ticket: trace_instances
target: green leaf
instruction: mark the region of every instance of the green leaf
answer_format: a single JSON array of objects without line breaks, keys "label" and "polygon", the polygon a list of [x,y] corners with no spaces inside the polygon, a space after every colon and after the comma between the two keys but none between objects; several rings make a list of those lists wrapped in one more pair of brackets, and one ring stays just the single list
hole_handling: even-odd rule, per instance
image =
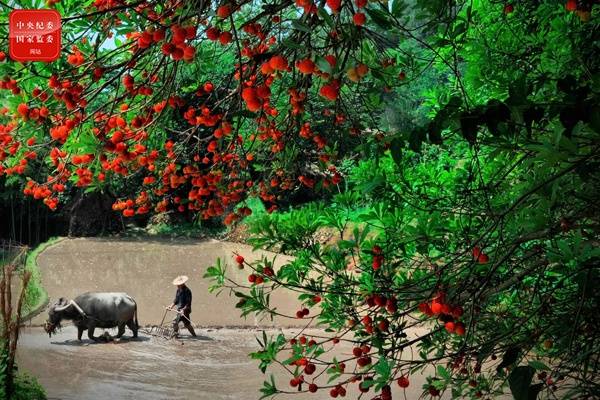
[{"label": "green leaf", "polygon": [[528,365],[536,369],[537,370],[541,370],[550,371],[550,369],[547,365],[540,361],[536,360],[532,360],[528,362]]},{"label": "green leaf", "polygon": [[302,46],[290,38],[287,38],[282,41],[282,45],[288,48],[293,49],[298,49],[302,50],[303,48]]},{"label": "green leaf", "polygon": [[473,144],[476,142],[478,130],[479,120],[479,116],[471,112],[463,112],[460,117],[460,124],[462,136],[471,144]]},{"label": "green leaf", "polygon": [[380,10],[370,9],[372,8],[366,8],[366,11],[369,16],[373,22],[383,29],[387,29],[391,28],[391,23],[387,14]]},{"label": "green leaf", "polygon": [[449,373],[446,368],[441,365],[438,365],[437,370],[438,375],[442,377],[444,380],[449,381],[451,377]]},{"label": "green leaf", "polygon": [[259,391],[263,394],[260,398],[261,400],[272,396],[276,394],[278,391],[276,387],[273,375],[271,375],[270,378],[270,382],[268,381],[264,381],[263,383],[263,387]]},{"label": "green leaf", "polygon": [[393,159],[398,166],[401,166],[402,160],[402,154],[403,140],[399,138],[396,138],[392,140],[390,148],[390,152],[392,156]]},{"label": "green leaf", "polygon": [[385,383],[387,383],[390,377],[391,373],[391,368],[392,368],[390,364],[387,360],[386,358],[380,358],[376,365],[374,367],[375,370],[379,376],[379,380]]},{"label": "green leaf", "polygon": [[332,68],[331,65],[325,58],[318,56],[315,61],[316,65],[318,66],[320,70],[327,73],[331,73],[332,72]]},{"label": "green leaf", "polygon": [[403,0],[394,0],[392,4],[391,12],[393,16],[397,18],[401,17],[403,12],[406,8],[406,5],[405,5]]},{"label": "green leaf", "polygon": [[321,7],[321,8],[318,9],[318,16],[322,18],[332,29],[335,25],[332,18],[331,17],[325,10],[325,9]]},{"label": "green leaf", "polygon": [[515,400],[532,400],[529,396],[529,389],[532,379],[535,374],[535,369],[530,366],[519,366],[512,371],[509,376],[508,380],[511,392]]},{"label": "green leaf", "polygon": [[296,19],[298,20],[292,20],[292,27],[296,30],[302,31],[307,33],[311,33],[311,28],[300,20]]}]

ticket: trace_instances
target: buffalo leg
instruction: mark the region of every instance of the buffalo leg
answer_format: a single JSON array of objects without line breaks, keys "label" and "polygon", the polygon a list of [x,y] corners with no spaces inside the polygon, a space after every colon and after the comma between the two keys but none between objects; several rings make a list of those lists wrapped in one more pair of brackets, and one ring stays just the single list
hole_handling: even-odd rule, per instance
[{"label": "buffalo leg", "polygon": [[99,338],[93,336],[95,328],[95,326],[94,324],[90,324],[88,327],[88,338],[94,341],[99,341]]},{"label": "buffalo leg", "polygon": [[134,319],[132,319],[127,322],[128,329],[129,328],[133,333],[133,338],[137,338],[138,336],[138,327],[135,322]]},{"label": "buffalo leg", "polygon": [[118,325],[118,330],[116,338],[121,338],[125,331],[125,324],[123,323]]},{"label": "buffalo leg", "polygon": [[84,327],[79,326],[77,327],[78,331],[78,340],[81,341],[82,339],[82,335],[85,329]]}]

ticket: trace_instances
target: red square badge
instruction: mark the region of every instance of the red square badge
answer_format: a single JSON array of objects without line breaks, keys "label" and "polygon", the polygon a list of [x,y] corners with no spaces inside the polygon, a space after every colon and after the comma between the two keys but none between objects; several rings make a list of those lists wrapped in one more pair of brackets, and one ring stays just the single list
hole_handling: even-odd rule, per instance
[{"label": "red square badge", "polygon": [[13,10],[9,16],[9,53],[11,58],[16,61],[43,61],[48,62],[56,60],[59,57],[61,48],[61,16],[57,11],[48,9],[32,9],[28,10]]}]

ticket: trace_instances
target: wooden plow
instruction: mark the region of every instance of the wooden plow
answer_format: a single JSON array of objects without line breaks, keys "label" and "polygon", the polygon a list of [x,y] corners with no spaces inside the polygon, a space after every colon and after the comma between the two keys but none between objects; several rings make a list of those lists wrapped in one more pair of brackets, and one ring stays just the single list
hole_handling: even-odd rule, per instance
[{"label": "wooden plow", "polygon": [[165,319],[168,312],[171,311],[175,312],[181,315],[181,317],[186,319],[194,326],[193,322],[182,313],[178,311],[166,308],[161,321],[160,325],[156,325],[152,326],[148,329],[139,329],[143,332],[151,336],[166,339],[170,339],[174,337],[174,330],[170,320],[165,326]]}]

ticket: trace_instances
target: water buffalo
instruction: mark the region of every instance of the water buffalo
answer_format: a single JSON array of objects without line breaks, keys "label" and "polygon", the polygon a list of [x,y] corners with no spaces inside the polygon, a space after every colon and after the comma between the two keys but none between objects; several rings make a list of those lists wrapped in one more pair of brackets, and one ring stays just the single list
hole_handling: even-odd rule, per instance
[{"label": "water buffalo", "polygon": [[61,320],[71,320],[78,329],[78,341],[82,338],[83,331],[87,329],[89,338],[98,342],[100,338],[93,336],[95,328],[111,328],[118,327],[117,339],[124,334],[126,325],[133,333],[135,339],[138,333],[137,305],[134,299],[126,293],[95,293],[89,292],[81,295],[72,300],[61,298],[48,309],[48,319],[44,328],[50,337],[60,326]]}]

